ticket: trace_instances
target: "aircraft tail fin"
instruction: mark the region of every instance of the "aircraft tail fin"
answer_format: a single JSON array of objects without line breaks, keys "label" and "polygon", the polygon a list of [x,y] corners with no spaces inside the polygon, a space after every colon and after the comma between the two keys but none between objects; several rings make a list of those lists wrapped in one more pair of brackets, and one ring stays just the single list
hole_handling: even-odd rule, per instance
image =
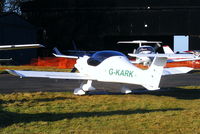
[{"label": "aircraft tail fin", "polygon": [[163,46],[163,50],[165,54],[174,54],[174,53],[170,47],[168,46]]},{"label": "aircraft tail fin", "polygon": [[145,74],[148,74],[146,75],[145,76],[146,82],[144,79],[144,84],[143,82],[142,86],[149,90],[155,90],[159,89],[159,86],[162,74],[163,74],[163,69],[167,61],[167,57],[155,57],[151,65],[148,70],[145,70]]}]

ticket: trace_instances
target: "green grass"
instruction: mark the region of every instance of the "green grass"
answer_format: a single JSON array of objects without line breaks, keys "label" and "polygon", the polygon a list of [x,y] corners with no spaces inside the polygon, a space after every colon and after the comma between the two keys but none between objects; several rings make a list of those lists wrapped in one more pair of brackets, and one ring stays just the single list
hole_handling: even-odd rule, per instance
[{"label": "green grass", "polygon": [[4,134],[19,134],[23,133],[27,134],[64,134],[66,133],[73,134],[138,134],[145,133],[158,134],[174,133],[193,134],[200,133],[200,87],[196,86],[197,87],[187,87],[171,88],[166,91],[158,91],[149,93],[125,95],[102,95],[80,96],[75,96],[71,93],[67,92],[46,92],[24,93],[0,94],[0,133]]}]

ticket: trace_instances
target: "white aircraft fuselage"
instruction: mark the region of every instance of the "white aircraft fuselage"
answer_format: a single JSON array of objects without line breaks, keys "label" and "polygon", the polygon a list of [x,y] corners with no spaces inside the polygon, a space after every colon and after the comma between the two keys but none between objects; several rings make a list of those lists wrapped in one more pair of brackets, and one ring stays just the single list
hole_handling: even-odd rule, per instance
[{"label": "white aircraft fuselage", "polygon": [[[10,73],[22,77],[40,77],[44,78],[67,79],[74,79],[87,80],[86,84],[81,83],[80,87],[75,89],[74,92],[75,95],[83,95],[87,92],[95,89],[92,85],[92,80],[104,82],[109,82],[124,83],[140,85],[144,87],[149,90],[155,90],[159,89],[159,85],[160,81],[162,75],[166,75],[175,74],[185,73],[191,70],[191,68],[175,68],[164,71],[163,70],[167,60],[167,57],[155,57],[149,68],[147,70],[143,70],[133,65],[125,55],[119,52],[115,51],[99,51],[92,55],[91,57],[87,56],[79,57],[76,62],[75,67],[78,69],[79,73],[65,72],[56,72],[34,71],[26,71],[6,70]],[[131,91],[122,87],[122,93],[130,93]]]},{"label": "white aircraft fuselage", "polygon": [[96,66],[92,65],[90,65],[86,62],[88,61],[90,57],[86,56],[85,56],[78,59],[76,64],[75,65],[75,66],[78,70],[80,73],[85,74],[91,76],[98,81],[111,82],[116,82],[134,84],[141,84],[142,82],[140,77],[143,70],[140,69],[134,66],[126,57],[122,56],[113,56],[104,60],[102,63]]}]

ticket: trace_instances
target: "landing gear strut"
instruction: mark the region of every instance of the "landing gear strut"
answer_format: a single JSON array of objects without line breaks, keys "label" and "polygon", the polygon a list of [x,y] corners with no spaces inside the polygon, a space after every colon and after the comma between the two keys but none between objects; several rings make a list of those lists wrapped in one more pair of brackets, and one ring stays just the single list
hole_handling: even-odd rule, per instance
[{"label": "landing gear strut", "polygon": [[82,83],[79,88],[74,89],[74,94],[77,95],[85,95],[87,92],[95,90],[95,89],[92,85],[92,80],[88,80],[86,84],[84,84]]}]

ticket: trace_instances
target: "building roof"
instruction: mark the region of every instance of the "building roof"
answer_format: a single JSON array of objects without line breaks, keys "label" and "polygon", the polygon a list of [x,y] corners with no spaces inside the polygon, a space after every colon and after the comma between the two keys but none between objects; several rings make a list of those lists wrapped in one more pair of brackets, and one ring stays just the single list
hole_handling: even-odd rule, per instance
[{"label": "building roof", "polygon": [[36,29],[36,27],[27,21],[22,17],[19,15],[15,13],[4,13],[0,15],[0,27],[1,25],[6,26],[13,26],[22,27],[23,25],[23,28],[34,29]]}]

